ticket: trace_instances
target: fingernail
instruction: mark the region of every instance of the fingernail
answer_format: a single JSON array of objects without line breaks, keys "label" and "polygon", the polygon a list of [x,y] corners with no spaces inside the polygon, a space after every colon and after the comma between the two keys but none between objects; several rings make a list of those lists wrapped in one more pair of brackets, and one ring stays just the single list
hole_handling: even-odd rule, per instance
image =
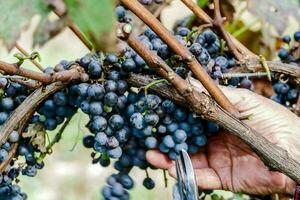
[{"label": "fingernail", "polygon": [[177,167],[173,166],[172,167],[168,169],[168,171],[169,175],[175,178],[176,178],[176,168]]}]

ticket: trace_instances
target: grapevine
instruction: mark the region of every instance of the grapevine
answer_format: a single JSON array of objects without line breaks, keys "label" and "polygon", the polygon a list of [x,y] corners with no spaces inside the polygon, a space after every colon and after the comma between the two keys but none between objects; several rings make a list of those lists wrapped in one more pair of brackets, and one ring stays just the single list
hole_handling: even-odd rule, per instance
[{"label": "grapevine", "polygon": [[[207,144],[208,137],[216,134],[223,128],[240,138],[256,152],[268,167],[286,174],[296,182],[300,182],[300,164],[288,155],[286,151],[274,145],[256,131],[242,123],[243,118],[222,92],[218,85],[255,90],[251,77],[268,76],[276,93],[269,98],[300,114],[300,102],[298,86],[300,82],[299,55],[300,32],[296,32],[293,37],[285,36],[281,40],[289,46],[278,51],[279,61],[265,61],[246,48],[225,30],[218,0],[214,0],[214,19],[210,18],[203,10],[190,0],[183,0],[184,4],[192,10],[196,16],[206,23],[206,28],[202,30],[191,30],[183,23],[174,28],[172,33],[166,30],[159,21],[144,6],[159,5],[165,2],[158,0],[120,0],[120,4],[116,6],[115,13],[117,20],[117,37],[125,43],[117,53],[95,51],[92,44],[72,21],[65,22],[91,52],[73,61],[62,60],[56,66],[44,68],[17,43],[16,47],[22,52],[24,57],[18,56],[20,62],[12,63],[0,61],[0,70],[3,75],[0,79],[1,96],[0,107],[0,123],[1,127],[0,144],[0,199],[16,199],[21,200],[29,198],[17,184],[19,175],[34,177],[44,166],[44,158],[50,155],[54,145],[60,141],[64,130],[76,112],[81,111],[89,117],[89,121],[86,125],[89,131],[84,137],[82,142],[84,147],[90,150],[92,163],[98,163],[103,167],[113,166],[116,172],[107,178],[106,185],[101,190],[101,195],[105,200],[130,199],[129,191],[136,185],[130,174],[132,168],[137,167],[145,171],[143,186],[150,190],[156,186],[147,170],[156,168],[146,161],[146,151],[156,149],[165,154],[172,160],[177,160],[180,150],[184,150],[193,155]],[[140,35],[135,35],[130,13],[138,16],[148,26]],[[39,68],[39,72],[24,68],[23,58],[29,58]],[[52,142],[46,142],[47,131],[56,130],[59,125],[63,125]],[[199,85],[203,85],[208,94],[199,92]],[[61,19],[65,13],[60,13],[53,9]]]}]

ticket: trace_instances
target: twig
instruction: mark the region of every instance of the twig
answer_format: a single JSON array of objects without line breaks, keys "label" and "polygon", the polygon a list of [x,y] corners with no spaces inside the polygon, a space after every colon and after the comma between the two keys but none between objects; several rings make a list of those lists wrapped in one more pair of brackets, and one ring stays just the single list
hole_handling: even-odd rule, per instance
[{"label": "twig", "polygon": [[214,82],[206,72],[204,69],[196,59],[189,51],[188,49],[179,42],[176,39],[155,17],[136,0],[120,0],[124,5],[136,15],[156,33],[163,40],[167,43],[169,47],[185,61],[187,61],[188,66],[195,76],[203,85],[207,90],[213,97],[219,105],[220,105],[225,109],[236,116],[239,116],[239,114],[235,107],[231,103],[218,87],[216,86]]},{"label": "twig", "polygon": [[[28,113],[21,119],[23,120],[18,123],[12,124],[12,130],[16,128],[17,128],[18,133],[20,136],[22,132],[26,125],[28,121],[31,117],[35,111],[33,110],[28,110]],[[18,143],[14,143],[11,148],[8,155],[8,159],[2,162],[0,166],[0,173],[2,173],[10,163],[15,156],[19,145]],[[7,132],[9,136],[9,134],[12,132]]]},{"label": "twig", "polygon": [[[93,45],[87,38],[74,23],[70,20],[68,20],[67,23],[67,25],[72,31],[83,43],[90,51],[94,49]],[[59,17],[63,16],[58,11],[54,9],[53,12]]]},{"label": "twig", "polygon": [[65,87],[67,85],[64,83],[60,82],[56,82],[51,84],[44,87],[40,87],[40,88],[36,90],[24,100],[22,104],[16,108],[4,125],[1,127],[0,132],[1,132],[0,137],[0,144],[2,144],[6,142],[9,135],[15,128],[16,126],[20,126],[21,124],[26,123],[27,120],[36,109],[42,101],[55,92]]},{"label": "twig", "polygon": [[[276,61],[266,61],[266,63],[271,72],[276,73],[283,74],[288,76],[290,81],[296,84],[300,85],[300,68],[296,65],[289,64],[283,63]],[[240,66],[232,68],[228,71],[231,73],[242,73],[240,72],[246,73],[261,72],[265,72],[265,70],[258,59],[247,59],[247,61]]]},{"label": "twig", "polygon": [[15,156],[18,146],[18,143],[14,143],[16,144],[13,144],[10,151],[9,152],[7,160],[3,161],[0,166],[0,173],[2,173],[10,163]]},{"label": "twig", "polygon": [[236,58],[237,60],[241,61],[244,57],[246,55],[242,55],[242,53],[238,51],[237,47],[235,45],[232,41],[231,38],[228,33],[225,29],[223,24],[224,22],[224,20],[222,16],[221,15],[220,5],[219,0],[214,0],[214,19],[213,23],[216,28],[221,32],[224,38],[227,43],[227,45],[229,49],[233,54]]},{"label": "twig", "polygon": [[[20,45],[17,43],[16,42],[15,46],[21,53],[28,57],[29,56],[30,56],[28,52]],[[38,62],[35,60],[29,60],[41,71],[43,71],[44,70],[42,65]]]},{"label": "twig", "polygon": [[72,66],[71,69],[59,72],[52,75],[50,75],[19,67],[13,64],[6,63],[2,61],[0,61],[0,70],[2,70],[7,74],[12,75],[16,75],[32,79],[32,80],[36,80],[43,83],[48,84],[58,81],[68,81],[80,79],[81,73],[83,73],[83,71],[81,67],[77,65],[76,66]]}]

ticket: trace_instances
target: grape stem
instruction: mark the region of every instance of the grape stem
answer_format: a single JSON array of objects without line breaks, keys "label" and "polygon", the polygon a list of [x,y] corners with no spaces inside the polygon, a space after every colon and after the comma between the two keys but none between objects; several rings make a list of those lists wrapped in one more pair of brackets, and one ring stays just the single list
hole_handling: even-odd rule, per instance
[{"label": "grape stem", "polygon": [[52,140],[47,146],[46,148],[46,152],[45,153],[41,153],[38,159],[39,162],[42,162],[47,154],[52,153],[52,147],[61,140],[63,134],[66,128],[70,122],[72,118],[74,115],[71,117],[67,118],[67,119],[63,124]]},{"label": "grape stem", "polygon": [[145,95],[146,97],[148,94],[148,89],[155,85],[159,84],[160,83],[164,83],[162,82],[168,83],[168,81],[164,79],[158,79],[160,80],[156,80],[149,84],[139,89],[144,89]]},{"label": "grape stem", "polygon": [[189,51],[187,48],[178,41],[176,39],[153,15],[136,0],[120,0],[121,4],[122,3],[138,17],[154,31],[174,52],[180,56],[182,60],[186,62],[189,68],[193,73],[197,79],[201,82],[206,89],[213,97],[218,104],[226,110],[234,115],[238,117],[239,113],[235,107],[234,107],[223,93],[217,86],[201,65],[196,59]]},{"label": "grape stem", "polygon": [[163,173],[164,178],[165,188],[169,187],[168,186],[168,181],[166,171],[164,168]]}]

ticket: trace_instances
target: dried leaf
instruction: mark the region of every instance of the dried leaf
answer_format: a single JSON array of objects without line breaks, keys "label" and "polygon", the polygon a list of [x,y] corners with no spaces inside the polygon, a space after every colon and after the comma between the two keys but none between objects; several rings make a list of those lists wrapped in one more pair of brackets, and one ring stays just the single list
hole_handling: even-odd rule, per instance
[{"label": "dried leaf", "polygon": [[42,46],[51,39],[63,31],[67,24],[65,18],[59,18],[58,20],[52,21],[49,20],[45,18],[46,19],[42,19],[39,24],[37,29],[35,31],[33,37],[33,46],[40,45],[38,46]]},{"label": "dried leaf", "polygon": [[31,141],[32,145],[36,147],[39,151],[44,152],[42,153],[46,152],[46,130],[42,123],[36,123],[34,124],[30,124],[28,128],[28,132],[24,133],[23,132],[23,137],[26,138],[27,138],[31,137]]},{"label": "dried leaf", "polygon": [[288,17],[293,17],[298,21],[300,20],[300,16],[299,3],[297,0],[248,0],[247,3],[248,10],[255,15],[261,18],[266,22],[270,24],[275,27],[275,28],[279,34],[282,34],[286,28],[288,24],[286,21],[287,21]]}]

